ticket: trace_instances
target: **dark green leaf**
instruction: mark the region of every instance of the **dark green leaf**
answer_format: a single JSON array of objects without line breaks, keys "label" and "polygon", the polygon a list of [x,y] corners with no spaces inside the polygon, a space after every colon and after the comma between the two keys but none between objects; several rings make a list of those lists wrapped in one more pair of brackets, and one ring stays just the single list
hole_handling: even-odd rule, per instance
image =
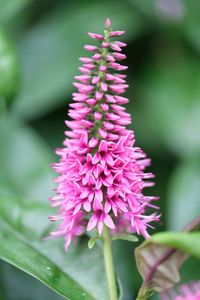
[{"label": "dark green leaf", "polygon": [[183,27],[183,31],[186,38],[192,46],[200,52],[200,41],[199,37],[200,33],[200,20],[199,15],[200,5],[199,1],[193,0],[189,1],[185,0],[183,1],[186,9],[186,17],[184,18]]},{"label": "dark green leaf", "polygon": [[200,178],[200,167],[199,158],[188,159],[177,166],[173,173],[169,183],[168,196],[168,204],[167,225],[168,230],[179,230],[182,228],[194,218],[200,214],[200,184],[199,186]]},{"label": "dark green leaf", "polygon": [[[169,149],[179,156],[186,157],[196,155],[200,153],[200,120],[199,116],[200,110],[200,103],[199,99],[200,89],[200,75],[199,71],[200,65],[199,60],[189,55],[176,43],[166,47],[166,41],[161,38],[157,44],[156,51],[157,59],[153,60],[143,71],[137,88],[140,99],[140,114],[142,117],[139,121],[138,128],[143,131],[139,132],[140,136],[149,141],[148,145],[152,145],[152,149],[156,149],[156,143],[160,141]],[[159,45],[162,44],[165,50],[158,53]],[[150,134],[151,140],[148,138]]]},{"label": "dark green leaf", "polygon": [[123,298],[123,287],[120,279],[118,278],[117,278],[118,292],[119,296],[119,300],[123,300],[124,296]]},{"label": "dark green leaf", "polygon": [[[7,263],[0,261],[0,265],[2,274],[1,281],[2,281],[5,293],[4,299],[9,300],[26,300],[24,299],[33,300],[42,300],[46,299],[51,300],[63,300],[63,297],[59,295],[50,289],[41,282],[31,276]],[[0,291],[4,290],[0,288]]]},{"label": "dark green leaf", "polygon": [[[0,222],[1,229],[0,236],[0,258],[9,263],[15,266],[29,274],[35,277],[41,281],[61,295],[75,300],[80,299],[95,299],[89,294],[80,286],[58,266],[49,259],[44,255],[37,249],[22,235],[13,227],[9,225],[9,223],[1,219]],[[5,201],[8,199],[4,199]]]},{"label": "dark green leaf", "polygon": [[49,148],[38,137],[31,129],[24,126],[15,120],[13,120],[11,116],[0,117],[0,142],[1,146],[0,157],[0,162],[1,166],[0,173],[0,196],[22,196],[27,198],[27,202],[30,199],[35,199],[39,202],[46,201],[51,194],[52,187],[53,173],[50,167],[50,163],[53,162],[53,155],[49,152]]},{"label": "dark green leaf", "polygon": [[17,267],[40,280],[51,288],[67,298],[72,300],[85,299],[107,299],[107,291],[104,273],[104,268],[102,256],[100,249],[96,247],[95,251],[90,251],[87,246],[87,243],[83,241],[71,247],[68,253],[64,252],[63,239],[44,241],[43,237],[47,236],[52,227],[49,223],[48,216],[54,212],[49,207],[47,196],[47,189],[52,190],[51,181],[51,174],[49,163],[51,156],[48,149],[32,131],[24,127],[10,117],[9,119],[5,117],[0,122],[1,132],[0,137],[0,141],[2,148],[0,155],[1,168],[0,173],[0,222],[1,226],[0,241],[0,257],[5,261]]},{"label": "dark green leaf", "polygon": [[24,8],[27,3],[31,1],[29,0],[16,0],[14,1],[0,0],[0,22],[6,23],[7,22],[19,12],[20,12],[21,9]]},{"label": "dark green leaf", "polygon": [[1,98],[5,98],[7,101],[11,101],[16,94],[18,90],[19,84],[19,71],[18,60],[15,49],[7,35],[0,27],[0,100],[1,102]]}]

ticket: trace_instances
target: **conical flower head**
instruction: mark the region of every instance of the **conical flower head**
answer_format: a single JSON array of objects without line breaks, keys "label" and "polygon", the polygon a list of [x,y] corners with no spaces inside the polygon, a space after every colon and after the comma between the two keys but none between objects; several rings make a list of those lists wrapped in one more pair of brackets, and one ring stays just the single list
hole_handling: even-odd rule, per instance
[{"label": "conical flower head", "polygon": [[154,177],[152,173],[144,173],[145,168],[150,165],[150,161],[142,150],[135,146],[134,132],[125,127],[131,123],[131,117],[123,105],[127,103],[128,99],[122,95],[128,86],[126,82],[126,76],[121,72],[128,68],[120,62],[127,57],[121,52],[126,43],[114,40],[125,33],[122,31],[112,31],[109,19],[106,19],[104,35],[89,32],[88,35],[99,45],[85,45],[84,48],[91,53],[91,57],[81,57],[80,61],[84,64],[79,68],[81,74],[75,77],[74,87],[78,90],[73,93],[73,99],[68,114],[72,120],[65,122],[69,129],[65,133],[67,137],[64,142],[64,148],[57,149],[56,153],[60,156],[60,162],[53,164],[53,169],[60,174],[56,180],[57,186],[55,190],[56,196],[51,198],[52,206],[58,208],[58,215],[50,217],[52,221],[61,220],[57,231],[50,233],[54,236],[64,236],[66,250],[73,237],[81,235],[86,231],[96,228],[99,234],[102,234],[103,226],[109,227],[112,234],[123,232],[142,234],[145,238],[148,237],[147,228],[150,222],[160,219],[156,214],[146,215],[146,207],[156,207],[150,203],[158,198],[143,195],[143,189],[153,184],[148,180]]}]

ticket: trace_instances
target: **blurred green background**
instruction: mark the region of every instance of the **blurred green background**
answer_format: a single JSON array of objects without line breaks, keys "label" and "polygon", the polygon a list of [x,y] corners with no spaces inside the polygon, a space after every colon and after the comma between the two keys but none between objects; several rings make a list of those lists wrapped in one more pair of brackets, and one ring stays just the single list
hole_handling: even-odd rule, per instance
[{"label": "blurred green background", "polygon": [[[48,199],[53,188],[52,173],[49,164],[57,159],[53,155],[55,147],[60,147],[64,138],[64,121],[67,117],[68,105],[71,99],[73,77],[78,73],[77,69],[80,64],[78,58],[86,54],[82,46],[91,42],[87,36],[87,31],[102,32],[105,19],[110,16],[113,30],[127,30],[124,39],[129,45],[126,49],[128,70],[128,82],[130,86],[126,95],[131,100],[127,107],[133,116],[133,125],[136,135],[137,145],[142,147],[152,159],[152,170],[156,175],[156,186],[147,193],[159,195],[162,218],[160,224],[156,224],[156,230],[178,230],[200,213],[200,13],[200,0],[113,0],[107,1],[73,0],[0,0],[0,182],[0,217],[5,218],[12,224],[31,239],[32,229],[48,231],[49,223],[47,217],[53,211],[48,209]],[[0,300],[37,300],[48,299],[57,300],[62,298],[31,277],[5,263],[0,263]],[[124,300],[134,299],[141,280],[134,266],[133,245],[126,242],[116,242],[114,251],[117,268],[124,290]],[[182,282],[200,277],[200,264],[191,258],[182,269]],[[27,218],[26,209],[31,205],[46,208],[45,218],[30,212]],[[63,243],[59,241],[61,248]]]}]

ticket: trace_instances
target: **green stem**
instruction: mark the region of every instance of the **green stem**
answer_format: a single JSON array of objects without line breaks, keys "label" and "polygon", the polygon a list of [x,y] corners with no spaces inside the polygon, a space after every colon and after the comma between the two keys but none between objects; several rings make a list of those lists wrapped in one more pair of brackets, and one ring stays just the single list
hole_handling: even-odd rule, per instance
[{"label": "green stem", "polygon": [[149,286],[144,283],[143,283],[140,289],[136,298],[136,300],[145,300],[149,299],[150,296],[153,295],[154,292],[153,291]]},{"label": "green stem", "polygon": [[104,226],[103,239],[103,248],[104,260],[106,275],[109,293],[109,299],[112,300],[117,300],[118,298],[117,288],[115,274],[113,259],[112,252],[112,241],[111,236],[109,230],[106,226]]}]

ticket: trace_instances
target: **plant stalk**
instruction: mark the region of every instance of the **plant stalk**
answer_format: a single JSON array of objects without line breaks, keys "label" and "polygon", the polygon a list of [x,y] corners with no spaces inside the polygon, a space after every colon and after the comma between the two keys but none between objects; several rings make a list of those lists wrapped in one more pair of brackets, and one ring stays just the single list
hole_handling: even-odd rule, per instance
[{"label": "plant stalk", "polygon": [[118,296],[117,289],[115,273],[114,266],[112,251],[112,241],[109,229],[105,226],[104,225],[103,238],[103,251],[105,268],[106,274],[107,282],[109,293],[109,299],[112,300],[118,300]]}]

